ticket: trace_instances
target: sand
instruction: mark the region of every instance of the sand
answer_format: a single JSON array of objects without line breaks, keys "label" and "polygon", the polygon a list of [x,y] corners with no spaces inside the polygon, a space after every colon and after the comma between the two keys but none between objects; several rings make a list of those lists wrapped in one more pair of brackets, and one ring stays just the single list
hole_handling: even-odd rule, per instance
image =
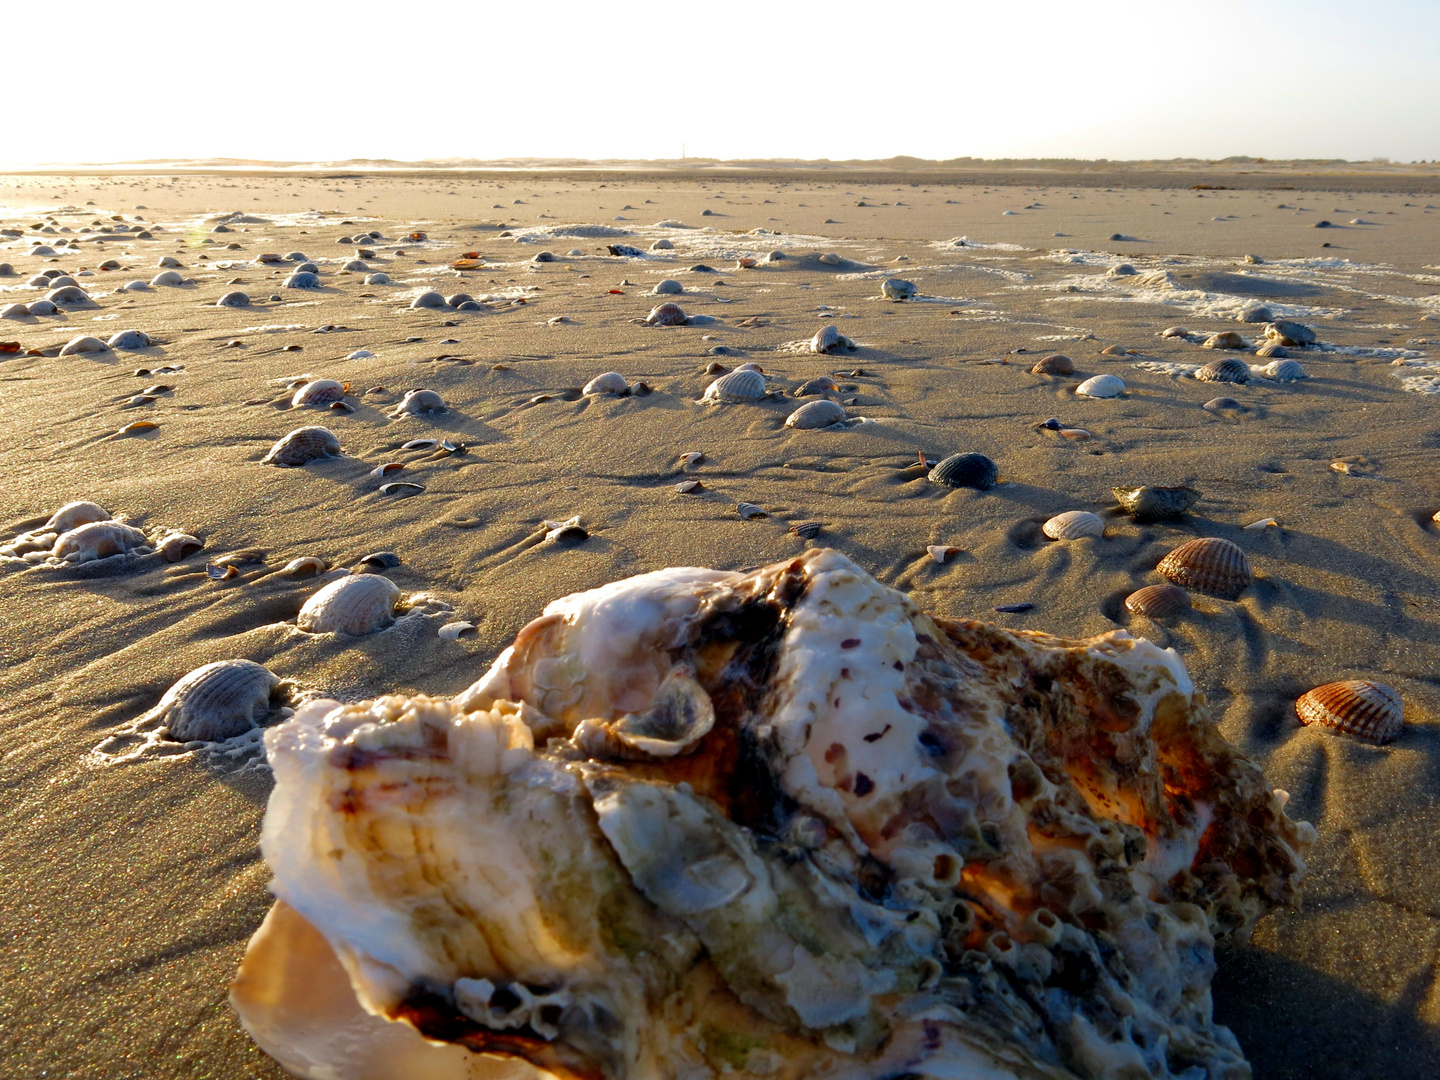
[{"label": "sand", "polygon": [[[352,700],[387,692],[453,693],[471,682],[550,598],[677,563],[730,569],[772,562],[811,544],[834,546],[934,611],[1079,637],[1123,626],[1180,652],[1228,737],[1258,760],[1320,834],[1302,909],[1265,918],[1250,941],[1222,948],[1214,999],[1262,1078],[1416,1075],[1440,1062],[1440,794],[1437,473],[1440,396],[1420,392],[1440,325],[1440,184],[1434,176],[1228,178],[1211,170],[1206,191],[1147,174],[1029,174],[1025,186],[919,176],[527,174],[375,176],[219,175],[0,178],[0,257],[18,272],[0,280],[0,305],[41,297],[25,280],[51,266],[75,274],[95,306],[0,324],[20,353],[0,353],[0,541],[35,526],[66,501],[89,498],[144,529],[182,528],[205,546],[174,566],[156,558],[0,572],[6,616],[0,676],[0,1075],[89,1077],[280,1077],[227,1007],[227,983],[269,900],[256,843],[269,780],[253,759],[196,754],[117,761],[92,752],[195,666],[236,657],[258,661],[308,692]],[[292,558],[315,554],[344,567],[379,549],[400,555],[389,575],[420,606],[386,632],[348,640],[299,634],[293,620],[318,583],[279,572]],[[1161,625],[1127,614],[1122,603],[1172,547],[1195,536],[1226,536],[1247,550],[1259,579],[1236,603],[1197,596],[1194,612]],[[1261,332],[1235,317],[1258,304],[1315,328],[1324,347],[1294,353],[1310,378],[1227,387],[1182,374],[1219,355],[1161,330]],[[1309,687],[1341,678],[1373,678],[1400,690],[1411,725],[1391,747],[1374,748],[1296,725],[1291,704]],[[708,364],[760,363],[780,391],[831,373],[855,425],[811,431],[783,426],[797,400],[701,406]],[[1184,521],[1141,526],[1112,508],[1111,486],[1189,483],[1204,497]],[[912,467],[917,452],[989,454],[1004,482],[988,493],[937,487]],[[276,439],[308,423],[334,430],[347,456],[286,470],[259,463]],[[348,383],[355,412],[291,408],[284,378],[306,374]],[[1072,508],[1102,513],[1105,538],[1052,544],[1039,523]],[[159,342],[151,349],[58,357],[67,340],[135,328]],[[257,254],[296,252],[319,264],[320,290],[282,288],[288,267],[254,264]],[[654,389],[648,396],[577,398],[569,392],[611,369]],[[335,240],[373,229],[379,286],[339,269],[358,249]],[[194,283],[116,293],[171,254]],[[426,289],[473,294],[485,311],[407,309]],[[447,413],[391,419],[405,389],[439,391]],[[660,329],[638,323],[663,298],[713,323]],[[400,460],[422,493],[384,496],[370,470]],[[858,344],[856,350],[818,357],[800,346],[827,323]],[[1125,397],[1086,400],[1073,387],[1095,373],[1122,377]],[[589,537],[578,545],[544,540],[545,522],[578,516]],[[150,241],[75,231],[113,218],[154,230]],[[1057,350],[1075,359],[1075,376],[1031,376],[1034,361]],[[889,276],[914,281],[918,297],[898,304],[880,296]],[[464,445],[453,456],[398,448],[420,436]],[[1071,441],[1039,426],[1050,416],[1095,436]],[[1248,408],[1218,415],[1200,405],[1225,393]],[[779,250],[787,259],[738,270],[735,259]],[[229,556],[238,574],[212,581],[204,565]],[[439,626],[473,621],[477,633],[442,641]],[[174,386],[147,405],[125,404],[154,383]],[[257,301],[246,309],[214,306],[237,288]],[[680,296],[646,295],[664,277],[683,283]],[[936,543],[961,549],[942,566],[925,554]],[[114,432],[138,418],[159,426],[121,439]],[[823,523],[813,541],[787,531],[805,520]],[[212,233],[220,214],[261,218]],[[456,272],[448,264],[474,250],[483,265]],[[644,257],[611,257],[606,244],[634,245]],[[26,255],[36,237],[60,254]],[[770,516],[742,520],[741,500]]]}]

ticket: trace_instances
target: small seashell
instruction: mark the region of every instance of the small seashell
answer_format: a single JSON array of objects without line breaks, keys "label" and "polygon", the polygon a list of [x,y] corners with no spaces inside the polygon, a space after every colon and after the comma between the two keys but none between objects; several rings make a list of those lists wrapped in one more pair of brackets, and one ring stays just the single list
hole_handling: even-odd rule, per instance
[{"label": "small seashell", "polygon": [[791,526],[788,531],[804,539],[814,539],[823,530],[823,523],[816,521],[809,521],[800,523]]},{"label": "small seashell", "polygon": [[65,356],[88,353],[98,353],[110,351],[104,341],[92,336],[79,336],[74,338],[61,349],[58,355]]},{"label": "small seashell", "polygon": [[66,504],[51,516],[43,527],[45,531],[62,534],[85,524],[111,520],[112,515],[96,503],[85,501],[77,501]]},{"label": "small seashell", "polygon": [[1233,357],[1212,361],[1204,365],[1194,373],[1194,377],[1200,381],[1245,384],[1250,380],[1250,367],[1243,361]]},{"label": "small seashell", "polygon": [[935,563],[944,565],[951,556],[959,553],[962,549],[956,546],[944,545],[927,545],[927,552],[929,556]]},{"label": "small seashell", "polygon": [[288,577],[307,577],[322,573],[330,568],[331,564],[329,560],[316,556],[303,556],[294,559],[287,563],[281,570],[281,574]]},{"label": "small seashell", "polygon": [[405,450],[429,450],[437,448],[439,444],[439,440],[434,438],[422,438],[410,440],[401,445],[400,449]]},{"label": "small seashell", "polygon": [[1074,440],[1081,441],[1087,440],[1094,437],[1088,430],[1076,428],[1061,427],[1057,429],[1057,433],[1062,437]]},{"label": "small seashell", "polygon": [[701,481],[692,479],[681,482],[675,485],[675,492],[683,494],[688,494],[697,493],[705,490],[704,486]]},{"label": "small seashell", "polygon": [[444,624],[438,631],[438,638],[445,640],[455,640],[466,634],[473,634],[477,631],[475,624],[465,621],[458,621]]},{"label": "small seashell", "polygon": [[370,269],[367,263],[359,259],[353,259],[342,264],[341,269],[345,271],[365,273]]},{"label": "small seashell", "polygon": [[672,250],[674,246],[673,242],[667,239],[661,238],[653,242],[650,249],[653,250]]},{"label": "small seashell", "polygon": [[1037,362],[1030,370],[1031,374],[1044,375],[1056,375],[1061,376],[1073,374],[1075,367],[1073,360],[1066,355],[1057,353],[1046,356]]},{"label": "small seashell", "polygon": [[1156,569],[1160,575],[1179,585],[1226,598],[1234,598],[1254,580],[1251,566],[1244,552],[1232,542],[1223,538],[1205,537],[1186,542],[1169,553],[1161,560]]},{"label": "small seashell", "polygon": [[315,289],[320,288],[321,284],[319,277],[315,272],[304,270],[297,270],[284,280],[283,284],[284,288],[299,289]]},{"label": "small seashell", "polygon": [[306,406],[327,404],[341,400],[346,392],[345,386],[338,381],[327,379],[319,379],[305,383],[296,391],[291,400],[291,406],[295,408]]},{"label": "small seashell", "polygon": [[6,304],[0,307],[0,319],[17,319],[27,317],[32,313],[28,305],[17,303]]},{"label": "small seashell", "polygon": [[1356,457],[1336,460],[1329,465],[1332,470],[1342,474],[1363,477],[1375,476],[1377,469],[1376,465],[1368,459],[1363,457]]},{"label": "small seashell", "polygon": [[426,488],[423,484],[407,481],[397,481],[380,485],[378,492],[383,495],[397,495],[405,497],[423,492]]},{"label": "small seashell", "polygon": [[261,463],[284,467],[301,466],[312,460],[340,456],[342,452],[338,438],[326,428],[319,426],[308,426],[295,429],[275,443],[263,459]]},{"label": "small seashell", "polygon": [[203,548],[203,542],[192,535],[175,532],[165,536],[157,543],[157,550],[170,562],[174,563],[180,561]]},{"label": "small seashell", "polygon": [[818,331],[811,340],[809,348],[812,353],[821,354],[828,354],[841,349],[851,349],[855,347],[852,341],[840,334],[837,328],[832,324],[827,324]]},{"label": "small seashell", "polygon": [[391,414],[391,418],[398,418],[402,416],[447,411],[447,406],[440,394],[434,391],[425,389],[414,389],[406,392],[402,400]]},{"label": "small seashell", "polygon": [[599,395],[606,394],[623,395],[629,393],[630,387],[624,376],[616,372],[610,371],[592,378],[582,389],[582,395]]},{"label": "small seashell", "polygon": [[841,258],[837,255],[833,253],[824,253],[817,256],[817,261],[823,265],[832,266],[837,266],[841,264]]},{"label": "small seashell", "polygon": [[1190,332],[1184,326],[1173,326],[1161,332],[1160,336],[1163,338],[1189,338]]},{"label": "small seashell", "polygon": [[156,266],[163,268],[183,268],[184,264],[174,257],[170,255],[164,255],[157,261]]},{"label": "small seashell", "polygon": [[1203,404],[1202,408],[1212,412],[1235,411],[1246,411],[1244,406],[1236,399],[1229,397],[1218,397]]},{"label": "small seashell", "polygon": [[739,368],[714,380],[706,389],[702,396],[702,401],[745,403],[759,401],[767,396],[766,381],[763,373],[753,369]]},{"label": "small seashell", "polygon": [[236,308],[249,306],[251,301],[248,295],[242,291],[233,291],[223,294],[216,302],[216,306]]},{"label": "small seashell", "polygon": [[155,422],[147,420],[138,420],[125,425],[116,432],[116,436],[123,436],[158,429],[159,425]]},{"label": "small seashell", "polygon": [[556,257],[552,252],[546,251],[541,251],[534,256],[530,261],[534,263],[552,263],[556,261]]},{"label": "small seashell", "polygon": [[356,410],[354,406],[344,400],[329,403],[328,408],[332,411],[340,413],[354,413]]},{"label": "small seashell", "polygon": [[882,294],[887,298],[894,300],[905,300],[915,296],[917,291],[914,283],[903,279],[891,278],[883,281],[881,285]]},{"label": "small seashell", "polygon": [[744,520],[750,520],[768,517],[768,513],[757,505],[745,502],[738,502],[736,505],[736,513]]},{"label": "small seashell", "polygon": [[1278,521],[1273,517],[1267,517],[1243,526],[1245,530],[1261,531],[1270,527],[1279,527]]},{"label": "small seashell", "polygon": [[674,295],[681,294],[685,291],[683,285],[675,279],[663,279],[657,283],[651,291],[653,295]]},{"label": "small seashell", "polygon": [[183,279],[181,275],[174,270],[165,270],[151,278],[149,283],[152,287],[173,286],[178,286],[183,283]]},{"label": "small seashell", "polygon": [[823,428],[846,422],[847,415],[843,407],[830,399],[821,399],[804,405],[788,416],[784,426],[803,430]]},{"label": "small seashell", "polygon": [[589,537],[589,533],[580,524],[579,515],[563,520],[546,520],[542,523],[546,527],[545,539],[554,542],[571,545],[581,542]]},{"label": "small seashell", "polygon": [[1125,382],[1117,376],[1109,374],[1103,374],[1094,376],[1082,382],[1076,389],[1077,395],[1095,398],[1114,398],[1126,392]]},{"label": "small seashell", "polygon": [[813,396],[839,392],[839,387],[835,380],[826,375],[806,381],[792,392],[794,397]]},{"label": "small seashell", "polygon": [[88,561],[126,553],[139,549],[150,550],[147,538],[137,529],[113,520],[100,520],[79,525],[60,534],[49,554],[55,559],[74,563]]},{"label": "small seashell", "polygon": [[1105,528],[1103,520],[1096,514],[1086,511],[1075,510],[1065,512],[1050,518],[1042,526],[1042,532],[1048,537],[1055,540],[1072,540],[1088,537],[1103,537]]},{"label": "small seashell", "polygon": [[400,565],[401,561],[400,557],[391,551],[381,551],[366,555],[360,561],[361,572],[390,569]]},{"label": "small seashell", "polygon": [[120,331],[112,335],[106,342],[106,346],[111,349],[137,350],[151,346],[153,342],[147,335],[138,330],[131,329]]},{"label": "small seashell", "polygon": [[1301,347],[1315,343],[1317,339],[1315,332],[1302,324],[1287,320],[1276,320],[1266,325],[1264,332],[1267,339],[1275,340],[1283,346]]},{"label": "small seashell", "polygon": [[684,325],[690,320],[685,312],[677,305],[673,303],[664,303],[652,309],[645,321],[648,325],[661,326],[673,326]]},{"label": "small seashell", "polygon": [[701,452],[692,451],[682,453],[677,460],[683,467],[687,467],[696,465],[703,461],[706,456]]},{"label": "small seashell", "polygon": [[[55,304],[48,300],[42,299],[31,302],[28,306],[28,314],[34,316],[52,316],[58,314],[58,309]],[[16,308],[24,305],[12,305]]]},{"label": "small seashell", "polygon": [[1239,333],[1231,331],[1225,331],[1209,335],[1201,344],[1206,349],[1246,349],[1246,343]]},{"label": "small seashell", "polygon": [[1035,606],[1033,603],[1023,602],[1021,603],[1007,604],[995,606],[993,610],[1000,613],[1023,613],[1032,610]]},{"label": "small seashell", "polygon": [[978,453],[957,453],[944,458],[931,468],[927,476],[930,481],[957,488],[971,488],[983,491],[994,487],[998,478],[998,468],[992,459]]},{"label": "small seashell", "polygon": [[1282,358],[1288,355],[1287,348],[1274,339],[1265,339],[1255,351],[1255,356],[1263,358]]},{"label": "small seashell", "polygon": [[437,309],[446,307],[444,296],[437,291],[430,290],[422,293],[413,299],[409,307],[416,310],[425,309]]},{"label": "small seashell", "polygon": [[76,305],[90,303],[91,299],[89,295],[74,284],[69,284],[62,287],[55,288],[46,294],[44,299],[55,305],[68,304]]},{"label": "small seashell", "polygon": [[1129,611],[1155,620],[1167,618],[1191,607],[1189,595],[1185,590],[1174,584],[1158,584],[1144,587],[1129,595],[1125,600],[1125,606]]},{"label": "small seashell", "polygon": [[1268,364],[1264,369],[1266,377],[1279,382],[1291,382],[1307,378],[1308,376],[1301,364],[1293,359],[1280,359]]},{"label": "small seashell", "polygon": [[1113,344],[1101,350],[1099,355],[1110,356],[1123,356],[1130,355],[1130,350],[1117,344]]},{"label": "small seashell", "polygon": [[1391,687],[1366,680],[1346,680],[1316,687],[1300,697],[1295,704],[1296,715],[1302,725],[1317,724],[1377,745],[1387,744],[1402,732],[1404,723],[1402,702],[1398,693]]},{"label": "small seashell", "polygon": [[237,576],[239,572],[238,568],[233,565],[225,565],[214,563],[207,563],[206,568],[207,576],[212,580],[225,580]]},{"label": "small seashell", "polygon": [[1187,486],[1165,487],[1154,487],[1146,485],[1134,488],[1112,488],[1112,493],[1123,508],[1141,522],[1152,522],[1169,518],[1178,518],[1197,502],[1201,495],[1199,491]]},{"label": "small seashell", "polygon": [[325,586],[309,598],[298,613],[297,625],[300,630],[312,633],[337,633],[352,636],[362,636],[384,628],[394,622],[394,611],[401,590],[384,576],[364,574],[347,576]]},{"label": "small seashell", "polygon": [[404,463],[396,462],[388,462],[382,464],[371,471],[370,476],[377,478],[383,478],[406,467]]},{"label": "small seashell", "polygon": [[236,737],[260,725],[271,708],[272,699],[280,685],[280,680],[262,665],[246,660],[227,660],[204,665],[188,673],[168,689],[145,719],[162,721],[164,735],[177,742],[218,741]]}]

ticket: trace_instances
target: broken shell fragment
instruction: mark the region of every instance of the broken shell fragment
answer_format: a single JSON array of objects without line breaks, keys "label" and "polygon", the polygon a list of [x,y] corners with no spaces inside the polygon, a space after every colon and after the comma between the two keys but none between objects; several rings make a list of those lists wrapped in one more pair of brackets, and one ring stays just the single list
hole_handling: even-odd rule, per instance
[{"label": "broken shell fragment", "polygon": [[212,580],[225,580],[239,575],[239,569],[234,565],[224,565],[216,563],[207,563],[205,568],[207,576]]},{"label": "broken shell fragment", "polygon": [[891,278],[883,281],[881,285],[882,294],[889,299],[899,301],[909,299],[916,295],[917,289],[913,282],[897,278]]},{"label": "broken shell fragment", "polygon": [[426,489],[422,483],[407,481],[396,481],[379,485],[378,492],[383,495],[396,495],[405,497],[421,493]]},{"label": "broken shell fragment", "polygon": [[927,545],[926,549],[929,556],[935,563],[944,565],[951,556],[959,553],[962,549],[958,547],[949,545]]},{"label": "broken shell fragment", "polygon": [[141,721],[159,722],[167,738],[180,742],[225,740],[252,730],[265,719],[281,681],[263,665],[247,660],[227,660],[204,665],[186,674],[168,689],[159,702]]},{"label": "broken shell fragment", "polygon": [[282,575],[289,577],[304,577],[313,576],[324,572],[330,568],[331,564],[329,560],[316,556],[301,556],[290,561],[280,571]]},{"label": "broken shell fragment", "polygon": [[138,420],[127,424],[120,428],[116,433],[117,436],[124,436],[158,429],[159,426],[157,422],[146,420]]},{"label": "broken shell fragment", "polygon": [[386,462],[378,466],[369,473],[372,477],[382,479],[387,476],[404,469],[406,467],[404,463],[398,462]]},{"label": "broken shell fragment", "polygon": [[1142,523],[1146,523],[1183,516],[1200,498],[1201,494],[1198,490],[1185,486],[1164,487],[1147,485],[1134,488],[1112,488],[1112,493],[1121,507]]},{"label": "broken shell fragment", "polygon": [[816,521],[807,521],[790,526],[788,531],[804,539],[815,539],[823,529],[823,523]]},{"label": "broken shell fragment", "polygon": [[360,566],[366,571],[381,571],[401,565],[401,558],[396,554],[389,551],[381,551],[368,554],[360,560]]},{"label": "broken shell fragment", "polygon": [[1403,706],[1399,694],[1389,686],[1365,680],[1345,680],[1313,688],[1297,700],[1295,710],[1301,724],[1322,726],[1377,745],[1389,743],[1404,729]]},{"label": "broken shell fragment", "polygon": [[1232,542],[1223,538],[1205,537],[1186,542],[1167,554],[1155,568],[1160,575],[1179,585],[1232,600],[1253,582],[1253,572],[1244,551]]},{"label": "broken shell fragment", "polygon": [[319,426],[308,426],[293,430],[276,443],[262,460],[262,463],[283,467],[303,466],[310,461],[339,456],[342,452],[338,438],[329,429]]},{"label": "broken shell fragment", "polygon": [[821,354],[828,354],[844,349],[854,349],[855,345],[850,339],[840,334],[837,328],[831,323],[823,327],[812,337],[809,348],[812,353]]},{"label": "broken shell fragment", "polygon": [[1051,539],[1068,541],[1088,537],[1103,537],[1105,528],[1103,520],[1092,512],[1075,510],[1065,512],[1050,518],[1042,526],[1042,532]]},{"label": "broken shell fragment", "polygon": [[1131,612],[1156,620],[1167,618],[1191,607],[1191,602],[1188,594],[1185,590],[1174,584],[1158,584],[1143,587],[1125,598],[1125,607]]},{"label": "broken shell fragment", "polygon": [[768,513],[758,505],[746,502],[738,502],[736,505],[736,511],[740,518],[744,520],[751,520],[768,517]]},{"label": "broken shell fragment", "polygon": [[1314,344],[1317,339],[1315,332],[1302,324],[1287,320],[1279,320],[1268,323],[1264,328],[1265,338],[1275,341],[1282,346],[1301,347]]},{"label": "broken shell fragment", "polygon": [[475,624],[467,621],[455,621],[443,625],[438,631],[437,636],[443,640],[455,640],[466,634],[473,634],[477,631]]},{"label": "broken shell fragment", "polygon": [[297,618],[297,625],[300,630],[315,634],[336,633],[351,636],[364,636],[389,626],[394,620],[394,610],[401,591],[392,581],[380,575],[349,575],[325,586],[306,601]]},{"label": "broken shell fragment", "polygon": [[704,452],[690,451],[681,454],[678,459],[678,463],[683,467],[688,467],[696,465],[702,462],[705,458]]},{"label": "broken shell fragment", "polygon": [[203,542],[192,535],[175,532],[163,536],[158,543],[157,548],[167,561],[174,563],[180,561],[203,548]]}]

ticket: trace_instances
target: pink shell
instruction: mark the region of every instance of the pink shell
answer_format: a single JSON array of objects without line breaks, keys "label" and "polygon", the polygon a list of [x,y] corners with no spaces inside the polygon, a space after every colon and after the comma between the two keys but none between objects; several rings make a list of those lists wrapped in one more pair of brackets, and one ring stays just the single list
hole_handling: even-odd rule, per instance
[{"label": "pink shell", "polygon": [[1253,573],[1246,554],[1231,541],[1220,538],[1208,537],[1193,540],[1179,546],[1164,557],[1157,566],[1157,573],[1179,585],[1224,597],[1234,597],[1253,581]]},{"label": "pink shell", "polygon": [[1346,680],[1315,687],[1296,701],[1295,710],[1300,723],[1307,725],[1318,724],[1378,745],[1392,741],[1403,729],[1403,706],[1398,693],[1392,687],[1364,680]]},{"label": "pink shell", "polygon": [[1178,586],[1171,584],[1158,584],[1144,587],[1129,595],[1125,601],[1125,607],[1131,612],[1153,619],[1165,618],[1190,608],[1191,604],[1188,594]]}]

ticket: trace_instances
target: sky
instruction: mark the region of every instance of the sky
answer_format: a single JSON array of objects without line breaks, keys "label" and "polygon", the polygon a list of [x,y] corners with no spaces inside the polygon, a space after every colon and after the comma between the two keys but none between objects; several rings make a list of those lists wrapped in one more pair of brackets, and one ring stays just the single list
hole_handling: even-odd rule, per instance
[{"label": "sky", "polygon": [[1370,0],[1365,5],[1322,0],[1020,0],[868,0],[862,3],[736,0],[658,4],[589,2],[345,3],[315,0],[135,4],[70,0],[65,5],[9,3],[0,19],[12,81],[0,165],[224,157],[286,161],[553,158],[625,159],[722,158],[1048,157],[1130,159],[1251,157],[1440,160],[1440,0]]}]

